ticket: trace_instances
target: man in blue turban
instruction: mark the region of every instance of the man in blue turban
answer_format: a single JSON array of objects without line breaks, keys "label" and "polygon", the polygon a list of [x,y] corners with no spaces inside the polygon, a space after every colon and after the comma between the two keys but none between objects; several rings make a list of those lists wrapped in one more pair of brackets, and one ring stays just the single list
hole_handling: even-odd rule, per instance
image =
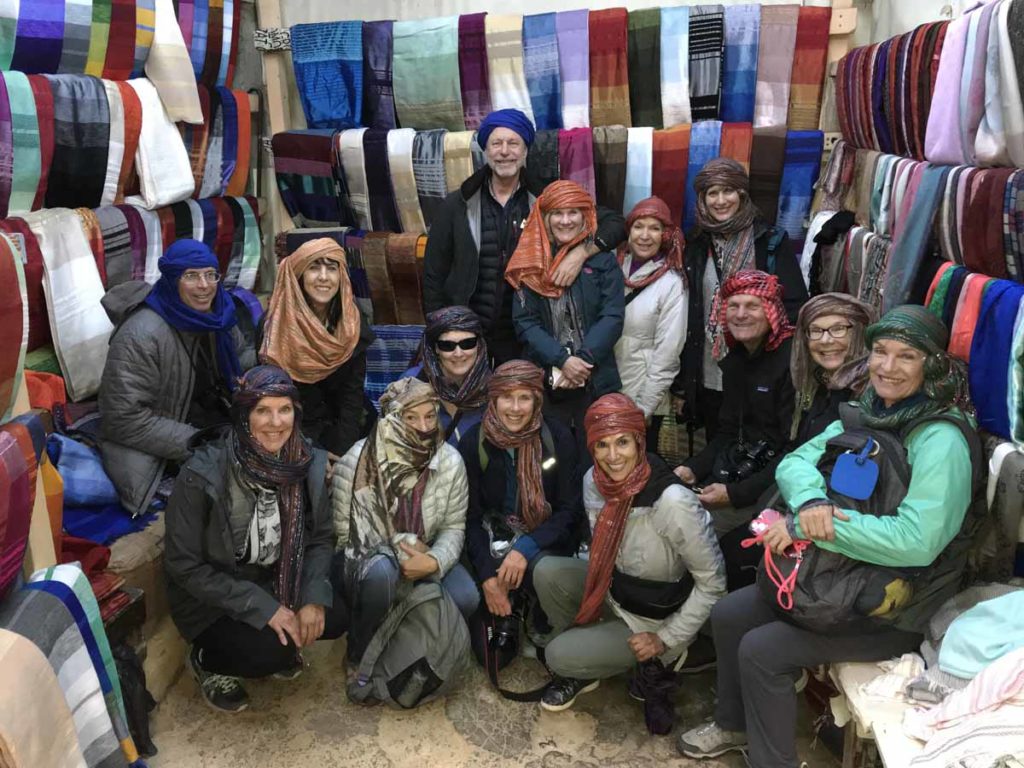
[{"label": "man in blue turban", "polygon": [[116,285],[103,297],[103,305],[115,326],[102,376],[98,400],[102,417],[100,445],[104,466],[118,490],[121,502],[134,515],[149,508],[162,478],[189,457],[191,439],[200,430],[229,423],[231,395],[241,374],[256,363],[253,339],[242,332],[239,321],[247,311],[223,287],[216,257],[204,243],[184,238],[173,243],[159,260],[160,279],[152,286],[137,280]]},{"label": "man in blue turban", "polygon": [[[487,164],[448,195],[432,222],[424,258],[423,302],[425,314],[453,305],[469,306],[480,318],[494,365],[521,357],[521,348],[512,323],[513,290],[504,280],[505,268],[517,246],[522,226],[545,184],[526,171],[527,153],[535,138],[535,128],[527,115],[516,109],[499,109],[487,115],[479,126],[476,138]],[[553,277],[557,285],[568,286],[574,281],[587,258],[600,251],[612,251],[626,238],[623,215],[598,206],[598,229],[593,241],[578,245],[563,261]]]}]

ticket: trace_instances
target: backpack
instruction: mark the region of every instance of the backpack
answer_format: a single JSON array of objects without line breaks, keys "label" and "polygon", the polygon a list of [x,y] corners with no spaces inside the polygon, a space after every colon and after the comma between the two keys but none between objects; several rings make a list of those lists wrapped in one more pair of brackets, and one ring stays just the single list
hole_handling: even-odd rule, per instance
[{"label": "backpack", "polygon": [[[988,514],[984,500],[981,443],[976,431],[963,419],[950,414],[927,416],[913,421],[898,432],[872,428],[862,425],[859,410],[854,404],[843,404],[839,411],[845,430],[828,441],[817,466],[826,481],[829,499],[838,506],[878,517],[893,515],[909,489],[911,470],[904,442],[911,431],[924,424],[942,420],[956,425],[967,440],[972,462],[972,499],[959,532],[930,566],[900,568],[870,564],[815,546],[813,542],[795,541],[794,556],[774,556],[767,548],[757,573],[757,586],[784,619],[809,630],[821,633],[858,633],[894,626],[914,632],[942,602],[956,591],[963,577],[969,550]],[[870,438],[874,443],[870,456],[879,468],[878,480],[869,498],[862,500],[853,499],[833,490],[831,478],[837,459],[845,453],[862,451]]]},{"label": "backpack", "polygon": [[347,692],[351,702],[360,703],[377,700],[397,708],[411,709],[445,695],[451,691],[466,668],[469,654],[469,636],[466,624],[454,602],[438,581],[422,581],[415,584],[407,596],[392,607],[370,642],[360,661],[356,680],[349,684]]}]

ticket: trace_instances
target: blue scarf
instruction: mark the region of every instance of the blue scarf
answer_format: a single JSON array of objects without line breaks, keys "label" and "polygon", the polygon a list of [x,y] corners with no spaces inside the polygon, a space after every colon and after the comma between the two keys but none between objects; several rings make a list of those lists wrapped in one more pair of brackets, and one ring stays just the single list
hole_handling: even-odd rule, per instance
[{"label": "blue scarf", "polygon": [[231,330],[237,323],[234,302],[220,282],[210,312],[200,312],[189,307],[181,299],[178,292],[178,280],[185,271],[197,269],[218,269],[218,262],[212,251],[205,244],[189,239],[182,239],[173,243],[159,260],[160,278],[145,300],[147,305],[173,327],[181,331],[195,333],[215,333],[217,366],[229,390],[233,392],[242,372]]}]

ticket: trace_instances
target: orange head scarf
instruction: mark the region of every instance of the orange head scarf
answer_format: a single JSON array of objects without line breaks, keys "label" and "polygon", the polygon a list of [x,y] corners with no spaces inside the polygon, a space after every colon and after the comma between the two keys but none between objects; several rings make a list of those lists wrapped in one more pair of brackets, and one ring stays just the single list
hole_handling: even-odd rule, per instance
[{"label": "orange head scarf", "polygon": [[626,227],[627,239],[619,248],[617,254],[619,264],[622,265],[629,250],[629,234],[635,222],[642,218],[654,218],[661,222],[663,227],[661,246],[658,253],[654,258],[661,261],[660,266],[646,276],[636,281],[632,280],[629,275],[625,275],[625,283],[628,288],[635,290],[642,288],[654,282],[670,269],[682,274],[683,264],[684,239],[679,226],[673,220],[667,204],[660,197],[652,196],[637,203],[626,218]]},{"label": "orange head scarf", "polygon": [[[597,227],[596,208],[593,199],[581,186],[572,181],[560,180],[551,183],[537,199],[536,204],[525,221],[518,245],[506,268],[505,279],[513,288],[518,289],[524,284],[540,295],[550,298],[560,298],[564,289],[551,282],[551,275],[569,251],[595,234]],[[583,213],[584,223],[582,231],[570,242],[560,247],[553,257],[550,239],[545,219],[550,211],[567,208],[579,209]]]},{"label": "orange head scarf", "polygon": [[[350,359],[360,336],[360,317],[351,286],[344,249],[331,239],[321,238],[304,243],[279,264],[275,288],[270,301],[260,355],[262,361],[282,367],[296,382],[313,383],[323,380]],[[341,313],[337,326],[331,333],[311,309],[302,288],[302,275],[314,262],[321,259],[328,259],[338,263],[340,280],[338,297]]]},{"label": "orange head scarf", "polygon": [[593,468],[593,477],[598,490],[605,499],[605,504],[593,528],[589,562],[581,605],[575,619],[576,624],[588,624],[599,618],[603,601],[611,583],[613,568],[624,533],[626,522],[634,497],[643,490],[651,476],[651,468],[646,456],[646,426],[643,411],[628,397],[617,392],[600,397],[588,408],[584,421],[588,448],[593,456],[594,446],[599,440],[622,433],[631,433],[637,439],[638,461],[627,477],[617,482],[608,476],[596,461]]}]

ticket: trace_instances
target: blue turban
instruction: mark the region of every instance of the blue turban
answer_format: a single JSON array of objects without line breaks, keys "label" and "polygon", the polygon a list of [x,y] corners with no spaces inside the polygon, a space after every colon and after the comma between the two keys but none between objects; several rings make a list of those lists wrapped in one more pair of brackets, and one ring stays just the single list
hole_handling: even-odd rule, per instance
[{"label": "blue turban", "polygon": [[193,333],[215,333],[218,369],[229,391],[234,391],[236,381],[242,372],[231,330],[237,323],[233,299],[226,291],[222,282],[218,284],[216,294],[209,312],[201,312],[190,307],[181,300],[178,290],[178,282],[183,273],[189,270],[218,269],[217,258],[207,245],[195,240],[183,239],[173,243],[159,260],[161,276],[145,300],[145,304],[159,315],[170,325],[178,330]]},{"label": "blue turban", "polygon": [[533,143],[535,135],[535,129],[533,124],[530,120],[522,111],[515,109],[502,109],[491,112],[481,121],[477,133],[477,142],[482,149],[486,149],[487,142],[494,129],[500,127],[509,128],[518,134],[528,147]]}]

